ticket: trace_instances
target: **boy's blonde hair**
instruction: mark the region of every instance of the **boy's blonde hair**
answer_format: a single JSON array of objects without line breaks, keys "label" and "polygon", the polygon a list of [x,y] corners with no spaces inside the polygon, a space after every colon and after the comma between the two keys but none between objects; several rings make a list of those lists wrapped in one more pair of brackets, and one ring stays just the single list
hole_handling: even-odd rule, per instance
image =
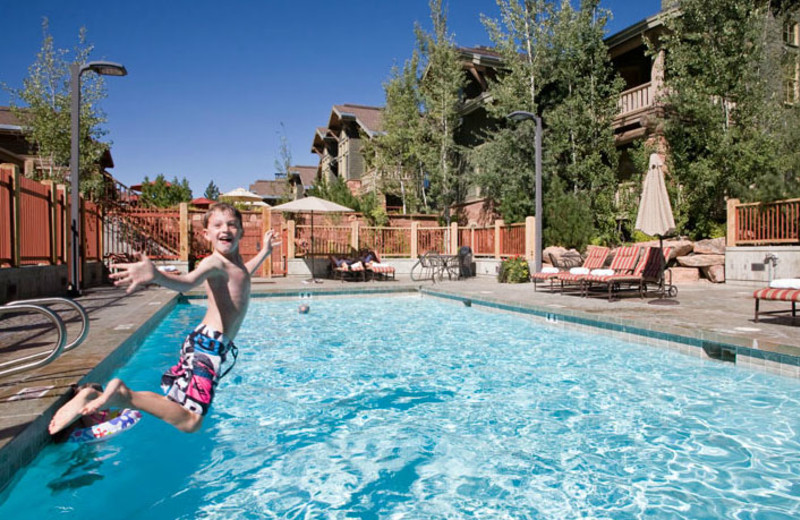
[{"label": "boy's blonde hair", "polygon": [[209,219],[214,212],[227,213],[231,213],[237,220],[240,229],[243,229],[243,221],[241,213],[237,208],[230,204],[223,202],[218,202],[211,205],[203,217],[203,229],[207,228]]}]

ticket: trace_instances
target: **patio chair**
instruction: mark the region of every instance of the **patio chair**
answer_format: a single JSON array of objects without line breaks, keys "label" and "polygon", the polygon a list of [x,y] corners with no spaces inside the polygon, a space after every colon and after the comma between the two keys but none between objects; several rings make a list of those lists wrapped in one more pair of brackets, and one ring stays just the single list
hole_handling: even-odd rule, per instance
[{"label": "patio chair", "polygon": [[631,246],[624,246],[617,249],[611,264],[608,269],[596,269],[591,271],[583,280],[582,286],[583,296],[588,296],[592,283],[597,283],[604,284],[609,277],[616,275],[627,275],[633,272],[641,250],[638,246],[633,245]]},{"label": "patio chair", "polygon": [[356,279],[360,277],[362,281],[366,281],[366,270],[363,264],[360,260],[341,258],[330,254],[329,258],[331,263],[331,270],[334,281],[338,276],[343,284],[345,277]]},{"label": "patio chair", "polygon": [[756,290],[753,294],[755,301],[755,314],[754,321],[758,323],[760,315],[767,314],[776,314],[788,312],[787,310],[761,311],[759,309],[760,300],[781,301],[791,302],[791,307],[792,319],[796,318],[796,304],[800,299],[800,278],[792,279],[777,279],[772,281],[768,287]]},{"label": "patio chair", "polygon": [[603,267],[610,251],[608,247],[593,247],[590,251],[582,267],[573,268],[568,272],[557,273],[557,279],[560,283],[560,290],[563,295],[565,286],[574,285],[578,285],[582,293],[582,287],[584,278],[594,269],[599,269]]},{"label": "patio chair", "polygon": [[623,283],[636,287],[639,291],[641,297],[644,298],[647,292],[647,284],[657,284],[662,288],[664,283],[664,267],[670,256],[671,251],[671,247],[661,248],[654,246],[648,246],[632,273],[628,274],[617,274],[608,276],[602,282],[598,279],[594,279],[594,283],[602,283],[606,284],[608,291],[608,300],[611,301],[614,294],[619,292]]},{"label": "patio chair", "polygon": [[582,260],[579,253],[572,251],[573,254],[567,254],[557,257],[549,252],[550,262],[553,267],[545,267],[539,272],[531,274],[530,278],[536,292],[538,283],[550,282],[550,292],[553,292],[557,278],[559,273],[565,272],[574,267],[580,267]]},{"label": "patio chair", "polygon": [[410,278],[414,281],[429,280],[433,281],[439,264],[439,254],[435,251],[428,251],[418,256],[418,260],[412,267],[410,273]]},{"label": "patio chair", "polygon": [[383,263],[376,251],[368,250],[361,260],[367,271],[371,273],[371,278],[374,282],[377,276],[384,280],[388,280],[390,274],[393,281],[395,278],[395,267],[385,263]]}]

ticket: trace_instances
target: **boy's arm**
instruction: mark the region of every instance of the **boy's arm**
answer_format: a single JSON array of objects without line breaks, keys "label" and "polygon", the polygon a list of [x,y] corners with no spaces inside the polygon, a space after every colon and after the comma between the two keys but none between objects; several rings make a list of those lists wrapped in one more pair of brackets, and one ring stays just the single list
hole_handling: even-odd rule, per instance
[{"label": "boy's arm", "polygon": [[211,256],[200,262],[196,268],[187,274],[175,275],[167,275],[158,270],[146,255],[140,254],[140,261],[135,263],[119,264],[113,265],[118,271],[110,275],[116,286],[128,286],[126,293],[132,293],[138,286],[149,283],[154,283],[179,292],[185,292],[197,286],[215,273],[223,271],[218,260]]},{"label": "boy's arm", "polygon": [[250,275],[253,275],[258,269],[266,258],[271,254],[273,247],[280,244],[282,242],[274,240],[274,230],[270,230],[265,233],[262,248],[258,254],[245,263],[245,266]]}]

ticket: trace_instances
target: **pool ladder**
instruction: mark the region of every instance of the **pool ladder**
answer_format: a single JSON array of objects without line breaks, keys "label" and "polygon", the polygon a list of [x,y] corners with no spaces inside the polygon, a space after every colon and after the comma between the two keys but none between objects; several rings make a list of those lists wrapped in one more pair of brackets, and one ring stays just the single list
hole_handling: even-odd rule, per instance
[{"label": "pool ladder", "polygon": [[[45,366],[53,361],[63,353],[76,348],[86,339],[89,331],[89,320],[85,309],[75,301],[65,298],[55,297],[37,299],[23,300],[12,302],[0,307],[0,316],[7,314],[34,313],[40,314],[49,320],[56,329],[57,337],[55,343],[51,349],[7,361],[0,364],[0,377],[2,377]],[[81,321],[81,330],[77,337],[71,342],[67,343],[68,338],[65,324],[60,315],[46,306],[60,304],[72,307],[79,314]]]}]

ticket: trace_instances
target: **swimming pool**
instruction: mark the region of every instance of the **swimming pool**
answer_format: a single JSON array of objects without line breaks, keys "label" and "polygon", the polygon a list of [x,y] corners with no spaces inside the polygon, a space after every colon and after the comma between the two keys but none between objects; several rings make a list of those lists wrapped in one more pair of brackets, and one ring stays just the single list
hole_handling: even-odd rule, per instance
[{"label": "swimming pool", "polygon": [[[130,432],[95,446],[48,445],[1,496],[0,517],[20,519],[67,516],[77,518],[470,518],[693,518],[797,518],[800,514],[800,383],[678,353],[550,327],[523,316],[488,311],[426,296],[314,299],[310,315],[297,315],[298,300],[255,300],[237,340],[241,352],[237,366],[223,383],[201,434],[184,435],[148,416]],[[179,305],[118,374],[136,388],[156,390],[160,372],[171,364],[184,334],[203,316],[201,305]]]}]

